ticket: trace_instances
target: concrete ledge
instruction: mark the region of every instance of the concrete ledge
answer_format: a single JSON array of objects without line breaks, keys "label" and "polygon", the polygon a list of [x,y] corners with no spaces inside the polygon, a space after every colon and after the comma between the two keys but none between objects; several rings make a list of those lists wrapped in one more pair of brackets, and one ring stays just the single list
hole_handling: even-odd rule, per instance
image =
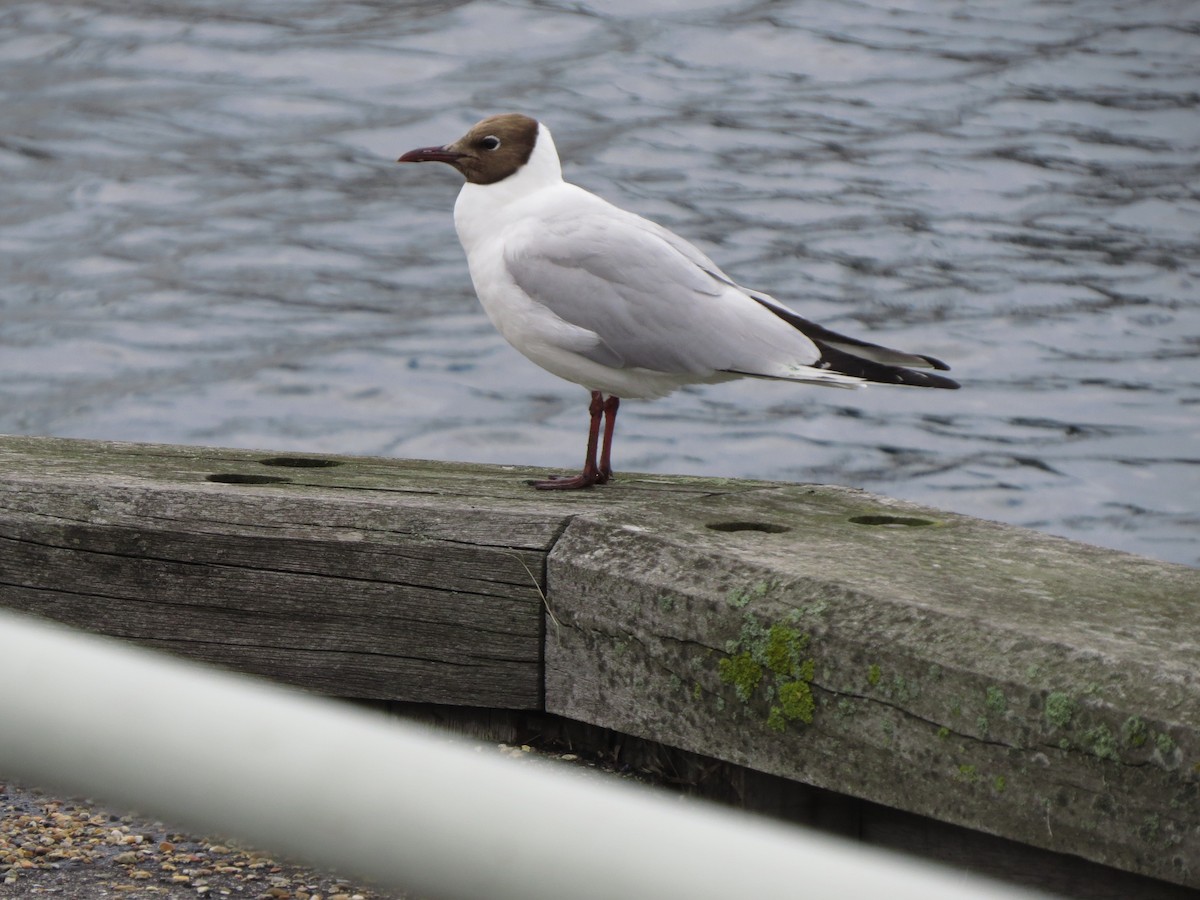
[{"label": "concrete ledge", "polygon": [[676,477],[623,476],[615,485],[578,494],[538,494],[522,482],[536,472],[448,463],[310,456],[33,438],[0,438],[0,604],[340,696],[546,711],[864,799],[1183,885],[1200,884],[1200,572],[839,488]]}]

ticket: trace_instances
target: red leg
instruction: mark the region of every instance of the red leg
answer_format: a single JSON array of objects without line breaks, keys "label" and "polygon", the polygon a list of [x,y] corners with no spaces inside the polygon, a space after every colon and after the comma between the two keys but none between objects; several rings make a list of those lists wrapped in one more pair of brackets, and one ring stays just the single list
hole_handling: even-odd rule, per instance
[{"label": "red leg", "polygon": [[599,391],[592,391],[589,409],[591,417],[589,431],[587,455],[582,472],[577,476],[566,478],[554,478],[547,480],[530,482],[535,488],[543,490],[567,490],[587,488],[608,479],[602,478],[596,463],[601,419],[607,407]]},{"label": "red leg", "polygon": [[611,395],[603,404],[605,424],[599,464],[599,483],[607,483],[613,476],[611,464],[611,448],[614,434],[615,422],[620,402],[619,398]]}]

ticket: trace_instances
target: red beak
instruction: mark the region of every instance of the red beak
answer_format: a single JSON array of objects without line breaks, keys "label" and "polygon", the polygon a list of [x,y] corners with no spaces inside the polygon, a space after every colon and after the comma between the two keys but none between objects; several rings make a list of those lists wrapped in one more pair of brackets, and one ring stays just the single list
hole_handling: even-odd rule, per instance
[{"label": "red beak", "polygon": [[436,146],[414,149],[405,153],[396,161],[401,162],[420,162],[433,161],[451,164],[462,158],[463,154],[450,150],[444,146]]}]

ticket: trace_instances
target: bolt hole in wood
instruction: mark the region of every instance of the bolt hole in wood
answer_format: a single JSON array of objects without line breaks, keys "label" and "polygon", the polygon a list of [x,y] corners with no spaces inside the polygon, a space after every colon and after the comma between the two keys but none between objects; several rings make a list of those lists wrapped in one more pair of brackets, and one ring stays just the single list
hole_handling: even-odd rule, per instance
[{"label": "bolt hole in wood", "polygon": [[267,466],[295,468],[323,468],[341,465],[340,461],[319,458],[287,457],[275,457],[261,460],[260,464]]},{"label": "bolt hole in wood", "polygon": [[722,522],[708,523],[707,528],[722,532],[733,532],[750,531],[774,534],[783,533],[791,530],[789,527],[772,523],[738,521]]},{"label": "bolt hole in wood", "polygon": [[911,527],[929,526],[937,524],[932,520],[910,517],[905,517],[885,515],[866,515],[852,517],[848,520],[855,524],[874,526]]},{"label": "bolt hole in wood", "polygon": [[291,483],[291,479],[274,476],[238,473],[219,473],[206,476],[206,481],[227,484],[266,484]]}]

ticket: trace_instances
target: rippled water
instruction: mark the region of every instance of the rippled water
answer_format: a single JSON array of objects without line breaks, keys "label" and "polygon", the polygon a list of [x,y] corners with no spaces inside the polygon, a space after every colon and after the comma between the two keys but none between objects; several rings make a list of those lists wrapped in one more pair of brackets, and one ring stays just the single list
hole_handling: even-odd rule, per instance
[{"label": "rippled water", "polygon": [[839,482],[1195,566],[1200,554],[1200,9],[1190,0],[943,3],[939,0],[810,2],[432,3],[159,0],[16,1],[0,10],[0,432],[574,466],[582,460],[586,394],[540,371],[502,343],[477,307],[450,217],[459,179],[448,167],[396,167],[400,151],[453,139],[483,114],[516,109],[539,116],[554,130],[568,177],[695,240],[740,281],[774,294],[825,325],[950,360],[964,391],[831,391],[752,381],[688,390],[660,402],[624,406],[615,457],[618,469]]}]

